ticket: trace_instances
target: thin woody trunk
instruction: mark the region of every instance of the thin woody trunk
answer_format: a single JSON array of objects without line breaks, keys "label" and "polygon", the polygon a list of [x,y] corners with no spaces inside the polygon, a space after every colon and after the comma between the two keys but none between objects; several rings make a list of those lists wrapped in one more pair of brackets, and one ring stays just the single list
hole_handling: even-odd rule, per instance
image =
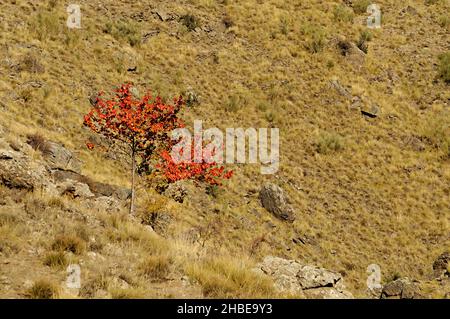
[{"label": "thin woody trunk", "polygon": [[130,214],[133,215],[135,211],[135,176],[136,168],[135,151],[135,147],[134,142],[133,140],[132,151],[132,176],[131,195]]}]

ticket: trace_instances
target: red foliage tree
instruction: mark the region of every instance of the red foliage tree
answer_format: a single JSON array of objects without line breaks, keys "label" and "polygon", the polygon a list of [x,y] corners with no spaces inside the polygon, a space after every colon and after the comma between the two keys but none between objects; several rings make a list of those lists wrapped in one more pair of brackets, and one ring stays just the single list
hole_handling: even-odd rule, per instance
[{"label": "red foliage tree", "polygon": [[[137,169],[137,158],[141,159],[139,167],[141,172],[149,171],[152,159],[158,154],[157,160],[159,164],[155,165],[169,183],[184,179],[194,179],[201,182],[206,182],[213,185],[220,185],[220,178],[230,178],[233,172],[225,172],[224,167],[219,167],[214,163],[175,163],[169,155],[169,151],[173,144],[169,135],[174,129],[184,127],[183,121],[179,118],[179,113],[184,104],[182,97],[174,98],[173,105],[165,104],[159,96],[154,98],[148,93],[141,98],[135,98],[132,93],[132,84],[122,84],[115,92],[114,96],[110,99],[106,100],[101,97],[105,94],[100,92],[90,112],[84,116],[84,124],[93,131],[108,138],[120,141],[126,144],[129,148],[132,163],[131,182],[131,198],[130,213],[134,214],[135,206],[135,177]],[[86,146],[92,150],[95,146],[90,143]]]},{"label": "red foliage tree", "polygon": [[84,116],[84,125],[88,126],[91,130],[108,138],[118,140],[128,145],[131,157],[132,165],[131,182],[132,186],[130,212],[134,214],[135,198],[135,177],[137,164],[136,161],[138,155],[144,159],[151,155],[156,148],[170,141],[169,134],[172,130],[183,126],[182,121],[178,118],[178,114],[184,104],[181,97],[173,99],[174,105],[164,104],[160,96],[153,98],[149,93],[140,98],[135,98],[131,92],[132,84],[122,84],[115,92],[115,96],[111,99],[105,100],[101,97],[105,94],[100,92],[93,107],[88,114]]}]

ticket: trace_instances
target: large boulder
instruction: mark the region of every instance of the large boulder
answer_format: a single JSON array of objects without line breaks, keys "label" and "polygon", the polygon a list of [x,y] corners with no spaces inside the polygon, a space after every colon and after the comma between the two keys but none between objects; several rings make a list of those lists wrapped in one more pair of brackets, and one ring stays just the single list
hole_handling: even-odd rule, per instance
[{"label": "large boulder", "polygon": [[62,183],[57,186],[57,187],[60,191],[61,196],[62,195],[69,195],[75,198],[90,198],[95,196],[91,191],[88,185],[83,183],[68,179]]},{"label": "large boulder", "polygon": [[272,183],[268,183],[262,187],[259,196],[262,206],[276,217],[281,220],[291,222],[295,220],[294,212],[287,200],[282,189],[278,186]]},{"label": "large boulder", "polygon": [[412,281],[407,278],[401,278],[390,282],[385,285],[382,290],[381,297],[383,299],[413,299],[417,294],[418,289],[416,285]]},{"label": "large boulder", "polygon": [[13,188],[32,190],[38,187],[41,187],[47,183],[48,177],[48,172],[44,166],[31,161],[28,157],[21,153],[13,150],[0,149],[0,182],[8,187]]},{"label": "large boulder", "polygon": [[81,168],[82,162],[78,158],[73,155],[73,153],[60,144],[51,141],[47,141],[45,147],[43,150],[43,155],[50,167],[50,168],[55,169],[70,170],[79,173],[81,172]]},{"label": "large boulder", "polygon": [[352,294],[345,289],[342,276],[338,273],[322,268],[310,265],[305,265],[293,260],[289,260],[277,257],[268,256],[264,258],[263,262],[259,264],[255,270],[271,277],[275,283],[275,288],[279,291],[306,297],[307,298],[338,299],[344,299],[353,298]]}]

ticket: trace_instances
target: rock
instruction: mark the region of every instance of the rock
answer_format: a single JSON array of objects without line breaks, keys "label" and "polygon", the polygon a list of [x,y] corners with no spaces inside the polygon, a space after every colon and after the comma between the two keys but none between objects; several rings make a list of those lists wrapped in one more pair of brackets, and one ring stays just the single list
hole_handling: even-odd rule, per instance
[{"label": "rock", "polygon": [[280,291],[302,296],[309,298],[331,298],[336,299],[353,298],[352,294],[345,290],[342,276],[338,273],[322,268],[310,265],[304,265],[294,260],[289,260],[277,257],[268,256],[257,266],[256,271],[272,277],[275,283],[275,288]]},{"label": "rock", "polygon": [[263,186],[260,192],[259,197],[261,201],[262,206],[276,217],[280,219],[285,221],[292,222],[296,219],[292,207],[288,203],[283,191],[280,187],[274,184],[270,183]]},{"label": "rock", "polygon": [[343,87],[337,79],[334,79],[330,81],[331,87],[332,87],[341,95],[348,99],[352,99],[352,95],[350,92],[347,88]]},{"label": "rock", "polygon": [[48,173],[45,167],[38,163],[31,162],[29,158],[23,154],[12,150],[0,150],[0,182],[6,186],[12,188],[25,189],[30,191],[45,184],[48,177]]},{"label": "rock", "polygon": [[147,222],[149,226],[151,226],[154,231],[155,232],[160,235],[163,236],[167,235],[167,232],[169,227],[172,222],[173,218],[171,214],[170,213],[162,212],[153,212]]},{"label": "rock", "polygon": [[374,118],[378,116],[380,112],[380,108],[375,104],[369,104],[371,105],[366,105],[361,107],[361,113],[365,116],[372,118]]},{"label": "rock", "polygon": [[391,282],[385,285],[382,290],[381,297],[383,299],[410,299],[414,298],[417,293],[417,288],[415,284],[411,282],[408,278],[402,278]]},{"label": "rock", "polygon": [[131,195],[131,191],[130,189],[108,184],[93,181],[88,177],[72,171],[62,170],[58,169],[51,172],[55,180],[61,182],[67,180],[73,180],[78,182],[83,183],[88,185],[90,190],[95,196],[99,197],[103,196],[110,197],[112,196],[119,200],[127,200]]},{"label": "rock", "polygon": [[81,183],[70,179],[57,186],[60,190],[62,195],[68,195],[68,194],[74,197],[75,198],[81,197],[82,198],[90,198],[95,196],[90,190],[89,186],[87,184]]},{"label": "rock", "polygon": [[342,278],[340,274],[326,270],[327,269],[320,268],[313,266],[305,265],[307,266],[302,267],[301,271],[297,273],[298,282],[304,290],[305,289],[325,287],[334,287]]},{"label": "rock", "polygon": [[98,208],[96,209],[101,210],[109,212],[116,212],[120,211],[121,207],[119,202],[115,199],[112,197],[105,196],[101,196],[96,198],[91,201],[88,206]]},{"label": "rock", "polygon": [[152,11],[152,13],[156,14],[156,15],[160,20],[164,22],[167,21],[173,20],[177,17],[174,14],[168,13],[164,10],[163,9],[160,9]]},{"label": "rock", "polygon": [[449,253],[448,251],[443,253],[437,258],[433,264],[433,266],[434,276],[437,278],[450,277],[450,251]]},{"label": "rock", "polygon": [[70,170],[80,174],[81,168],[82,162],[77,158],[73,154],[73,153],[60,144],[51,141],[47,141],[45,149],[43,150],[43,154],[51,169],[55,169]]}]

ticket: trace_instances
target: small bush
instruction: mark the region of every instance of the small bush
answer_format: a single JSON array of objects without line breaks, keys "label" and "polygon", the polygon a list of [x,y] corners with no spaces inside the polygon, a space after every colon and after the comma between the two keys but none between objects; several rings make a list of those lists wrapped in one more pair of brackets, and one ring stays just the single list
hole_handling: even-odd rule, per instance
[{"label": "small bush", "polygon": [[439,56],[439,77],[443,79],[445,83],[450,83],[450,51]]},{"label": "small bush", "polygon": [[353,22],[353,13],[351,9],[343,5],[336,5],[334,8],[333,12],[334,20],[338,22]]},{"label": "small bush", "polygon": [[367,9],[367,7],[373,2],[370,0],[356,0],[353,4],[353,9],[356,14],[361,14],[366,13]]},{"label": "small bush", "polygon": [[360,33],[360,35],[359,39],[357,43],[357,47],[362,51],[365,53],[368,53],[368,46],[367,42],[371,41],[372,39],[372,35],[369,31],[365,30],[364,31]]},{"label": "small bush", "polygon": [[317,152],[321,154],[327,154],[339,151],[343,149],[344,147],[344,142],[343,138],[339,135],[334,133],[321,133],[315,143],[316,149]]},{"label": "small bush", "polygon": [[164,279],[169,274],[171,262],[171,258],[166,255],[157,255],[153,256],[149,256],[143,261],[139,267],[140,270],[143,275],[153,279]]},{"label": "small bush", "polygon": [[41,280],[36,281],[31,288],[27,291],[27,295],[32,299],[53,299],[57,298],[59,294],[59,290],[57,286],[52,282],[48,281],[50,280],[41,279]]},{"label": "small bush", "polygon": [[188,30],[189,31],[193,31],[198,27],[200,26],[200,22],[198,18],[193,15],[189,14],[185,14],[187,15],[184,15],[180,18],[181,22]]},{"label": "small bush", "polygon": [[51,252],[46,255],[44,261],[44,265],[51,267],[64,267],[68,265],[68,261],[64,253],[64,252],[59,251],[57,252]]},{"label": "small bush", "polygon": [[326,39],[326,35],[324,31],[324,30],[319,27],[311,26],[306,26],[303,30],[303,34],[307,37],[307,41],[305,45],[305,48],[311,53],[318,53],[322,51],[325,45]]},{"label": "small bush", "polygon": [[75,254],[82,254],[84,251],[86,247],[86,243],[82,239],[77,236],[71,235],[60,235],[55,238],[55,239],[52,245],[52,249],[58,251],[66,251],[71,252]]}]

